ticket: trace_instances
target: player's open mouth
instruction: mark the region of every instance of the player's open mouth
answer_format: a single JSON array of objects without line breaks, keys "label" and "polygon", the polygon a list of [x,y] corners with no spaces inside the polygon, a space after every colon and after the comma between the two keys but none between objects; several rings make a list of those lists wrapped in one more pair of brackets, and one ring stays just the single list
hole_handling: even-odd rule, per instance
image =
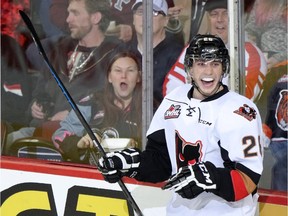
[{"label": "player's open mouth", "polygon": [[204,83],[210,84],[208,83],[213,83],[214,79],[212,78],[204,78],[200,80]]}]

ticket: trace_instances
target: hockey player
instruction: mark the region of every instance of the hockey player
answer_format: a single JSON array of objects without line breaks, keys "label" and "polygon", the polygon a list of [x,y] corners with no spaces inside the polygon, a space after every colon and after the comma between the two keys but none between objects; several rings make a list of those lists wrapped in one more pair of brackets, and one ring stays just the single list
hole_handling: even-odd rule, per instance
[{"label": "hockey player", "polygon": [[253,102],[247,98],[229,90],[222,82],[223,77],[229,73],[230,64],[228,51],[220,37],[209,35],[197,35],[192,40],[186,52],[184,64],[188,74],[191,78],[193,84],[185,84],[171,92],[165,97],[155,114],[147,133],[147,142],[146,149],[142,152],[134,148],[106,154],[108,155],[99,159],[100,169],[106,181],[115,183],[122,176],[132,177],[140,181],[155,182],[167,181],[162,189],[174,191],[173,197],[167,207],[167,215],[195,216],[200,215],[254,215],[257,207],[257,187],[262,171],[262,160],[261,119],[257,108]]}]

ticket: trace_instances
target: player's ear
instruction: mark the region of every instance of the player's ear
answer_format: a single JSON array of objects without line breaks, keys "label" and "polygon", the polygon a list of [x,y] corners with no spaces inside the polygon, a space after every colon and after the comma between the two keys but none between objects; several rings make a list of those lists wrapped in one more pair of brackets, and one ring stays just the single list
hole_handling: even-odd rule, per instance
[{"label": "player's ear", "polygon": [[193,75],[193,68],[191,67],[189,67],[188,72],[188,77],[189,75],[192,79]]}]

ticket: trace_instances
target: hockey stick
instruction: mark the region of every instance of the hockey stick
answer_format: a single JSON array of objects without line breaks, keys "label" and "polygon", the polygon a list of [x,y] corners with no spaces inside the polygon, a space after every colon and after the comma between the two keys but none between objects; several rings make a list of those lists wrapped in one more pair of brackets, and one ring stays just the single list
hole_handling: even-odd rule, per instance
[{"label": "hockey stick", "polygon": [[[107,154],[106,153],[90,127],[80,111],[67,90],[60,79],[58,75],[53,67],[50,63],[45,51],[42,45],[35,29],[29,17],[23,11],[19,10],[19,12],[24,22],[28,28],[30,32],[35,44],[38,49],[39,53],[43,58],[53,76],[61,90],[79,119],[88,134],[92,140],[95,147],[97,147],[98,151],[100,152],[101,156],[105,156]],[[143,214],[135,201],[127,188],[121,178],[118,182],[118,183],[126,197],[129,202],[134,210],[139,216],[143,216]]]},{"label": "hockey stick", "polygon": [[208,0],[192,0],[191,3],[191,17],[190,30],[189,41],[198,33],[203,17],[205,12],[204,9],[205,5],[207,1]]}]

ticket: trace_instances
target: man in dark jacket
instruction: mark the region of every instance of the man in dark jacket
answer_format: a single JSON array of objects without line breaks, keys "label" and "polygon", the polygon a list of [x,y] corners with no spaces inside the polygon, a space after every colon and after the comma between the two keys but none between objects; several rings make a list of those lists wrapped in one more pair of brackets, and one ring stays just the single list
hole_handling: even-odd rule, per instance
[{"label": "man in dark jacket", "polygon": [[[75,102],[75,103],[84,102],[91,92],[103,90],[104,85],[104,79],[107,63],[111,55],[120,42],[118,39],[106,37],[105,32],[110,22],[109,17],[110,8],[109,1],[105,0],[73,0],[69,1],[67,22],[70,30],[70,35],[59,39],[49,57],[53,65],[61,80]],[[34,135],[44,137],[51,140],[51,135],[59,126],[59,122],[65,118],[71,109],[69,104],[51,74],[48,70],[41,73],[35,90],[33,96],[30,113],[32,118],[29,128],[24,128],[9,135],[7,140],[10,144],[17,139],[22,137]]]}]

